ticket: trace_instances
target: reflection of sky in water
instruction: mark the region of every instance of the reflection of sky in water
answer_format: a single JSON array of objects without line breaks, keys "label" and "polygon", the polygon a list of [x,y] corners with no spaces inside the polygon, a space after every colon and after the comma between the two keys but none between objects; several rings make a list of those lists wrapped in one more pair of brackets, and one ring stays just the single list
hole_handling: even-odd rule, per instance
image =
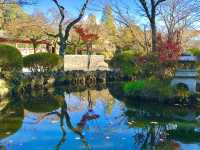
[{"label": "reflection of sky in water", "polygon": [[[114,100],[111,113],[107,113],[105,99],[104,101],[99,98],[95,103],[93,108],[94,112],[92,112],[101,116],[95,120],[88,121],[84,128],[83,133],[88,143],[90,148],[96,150],[100,149],[107,150],[123,150],[121,149],[130,150],[138,150],[141,148],[135,144],[133,136],[136,133],[141,129],[137,128],[129,128],[127,119],[124,113],[126,109],[124,104],[118,100]],[[15,134],[0,141],[0,144],[6,145],[8,150],[51,150],[56,149],[56,146],[60,141],[63,135],[61,129],[60,125],[59,118],[55,116],[51,116],[46,118],[40,122],[36,124],[33,123],[43,114],[38,115],[34,113],[27,113],[22,127]],[[72,124],[75,128],[80,121],[82,116],[88,111],[87,106],[87,101],[80,101],[79,97],[74,95],[70,95],[67,100],[69,109],[72,108],[72,111],[68,111],[70,116]],[[85,148],[79,136],[69,129],[65,123],[66,136],[66,140],[62,145],[61,143],[60,149],[79,150]],[[196,144],[181,144],[182,150],[200,150],[200,145]],[[78,111],[73,111],[78,105],[81,109]]]}]

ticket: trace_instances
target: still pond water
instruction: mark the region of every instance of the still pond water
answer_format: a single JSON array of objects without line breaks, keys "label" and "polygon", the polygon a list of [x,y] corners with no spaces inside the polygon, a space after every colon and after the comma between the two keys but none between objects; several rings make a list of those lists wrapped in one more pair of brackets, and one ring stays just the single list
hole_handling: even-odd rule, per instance
[{"label": "still pond water", "polygon": [[89,149],[94,150],[168,150],[200,150],[200,123],[197,119],[200,114],[200,110],[196,109],[183,109],[176,107],[164,107],[155,105],[136,103],[131,99],[127,100],[119,96],[118,91],[107,88],[99,90],[85,90],[81,92],[73,92],[69,93],[62,91],[49,94],[35,92],[27,94],[14,102],[9,103],[0,110],[0,150],[83,150]]}]

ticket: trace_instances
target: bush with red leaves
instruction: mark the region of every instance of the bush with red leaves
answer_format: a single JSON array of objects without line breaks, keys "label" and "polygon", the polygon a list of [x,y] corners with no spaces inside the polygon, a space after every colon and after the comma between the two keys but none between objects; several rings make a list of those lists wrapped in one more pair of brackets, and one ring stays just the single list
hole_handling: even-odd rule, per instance
[{"label": "bush with red leaves", "polygon": [[157,37],[157,44],[158,42],[157,46],[159,57],[160,62],[162,63],[172,61],[176,61],[181,54],[182,52],[182,48],[179,42],[175,41],[174,43],[174,41],[166,40],[162,38],[161,34],[160,33]]}]

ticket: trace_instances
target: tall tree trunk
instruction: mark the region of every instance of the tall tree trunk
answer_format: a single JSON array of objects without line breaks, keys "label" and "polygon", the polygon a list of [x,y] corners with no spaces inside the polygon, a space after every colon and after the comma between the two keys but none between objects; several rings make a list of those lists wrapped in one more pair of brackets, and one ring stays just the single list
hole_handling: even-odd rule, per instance
[{"label": "tall tree trunk", "polygon": [[62,39],[60,42],[59,54],[63,59],[64,57],[66,48],[67,48],[66,42]]},{"label": "tall tree trunk", "polygon": [[156,51],[157,44],[156,25],[156,14],[157,16],[156,11],[157,7],[159,7],[159,5],[165,1],[167,0],[152,0],[150,1],[150,5],[148,5],[148,1],[146,0],[139,0],[139,1],[143,8],[143,10],[145,13],[149,21],[151,26],[152,40],[152,51]]},{"label": "tall tree trunk", "polygon": [[151,21],[151,25],[152,39],[152,51],[156,51],[157,49],[157,37],[156,33],[157,35],[156,26],[155,19]]},{"label": "tall tree trunk", "polygon": [[37,44],[38,44],[36,39],[30,39],[32,43],[34,52],[35,55],[36,52]]},{"label": "tall tree trunk", "polygon": [[64,30],[66,31],[63,34],[63,23],[65,18],[64,9],[65,9],[62,5],[61,6],[57,0],[51,0],[55,3],[59,10],[61,17],[59,24],[59,31],[58,35],[55,36],[58,36],[60,40],[60,44],[59,55],[64,58],[65,52],[66,47],[67,49],[67,44],[69,36],[70,31],[73,27],[76,24],[83,18],[85,11],[90,0],[85,0],[84,4],[83,5],[77,18],[76,18],[69,23]]}]

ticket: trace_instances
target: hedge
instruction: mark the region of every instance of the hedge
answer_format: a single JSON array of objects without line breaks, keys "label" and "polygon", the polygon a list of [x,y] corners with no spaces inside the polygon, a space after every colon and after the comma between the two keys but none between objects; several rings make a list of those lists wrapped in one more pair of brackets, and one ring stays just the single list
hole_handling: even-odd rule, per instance
[{"label": "hedge", "polygon": [[28,68],[33,72],[43,72],[52,71],[56,69],[57,69],[58,66],[60,61],[60,57],[56,54],[48,53],[35,53],[37,54],[32,54],[25,57],[24,57],[23,61],[24,65],[24,67]]},{"label": "hedge", "polygon": [[0,78],[2,78],[9,82],[9,84],[12,83],[16,83],[20,77],[20,74],[22,70],[23,64],[23,59],[21,54],[17,48],[7,45],[0,45]]},{"label": "hedge", "polygon": [[18,49],[17,49],[14,47],[7,45],[0,45],[0,65],[1,71],[18,71],[22,69],[23,65],[23,61],[22,56]]}]

